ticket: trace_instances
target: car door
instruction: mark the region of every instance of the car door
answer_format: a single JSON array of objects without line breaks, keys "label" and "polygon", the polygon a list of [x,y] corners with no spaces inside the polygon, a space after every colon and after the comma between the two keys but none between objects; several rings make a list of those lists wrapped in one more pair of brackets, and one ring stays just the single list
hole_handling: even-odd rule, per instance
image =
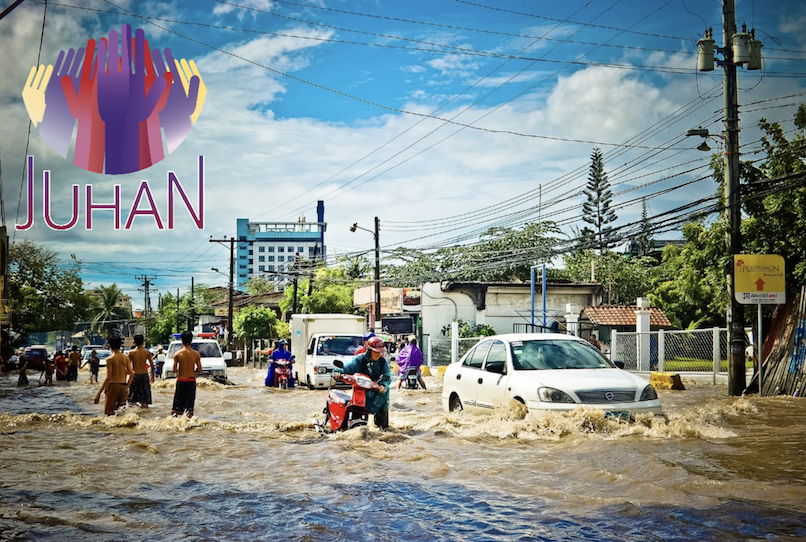
[{"label": "car door", "polygon": [[477,403],[477,382],[480,376],[483,372],[483,363],[492,341],[486,340],[481,342],[477,345],[466,355],[455,374],[453,384],[465,409],[471,411],[478,410]]},{"label": "car door", "polygon": [[486,356],[482,371],[477,375],[476,400],[477,407],[481,409],[492,409],[502,404],[507,398],[506,388],[508,379],[507,370],[507,348],[505,342],[495,339],[492,343]]}]

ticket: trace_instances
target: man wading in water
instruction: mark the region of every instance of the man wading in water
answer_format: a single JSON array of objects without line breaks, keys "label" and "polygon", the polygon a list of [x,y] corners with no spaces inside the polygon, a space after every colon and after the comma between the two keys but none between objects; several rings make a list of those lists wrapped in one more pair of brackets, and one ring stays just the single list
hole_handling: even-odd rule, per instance
[{"label": "man wading in water", "polygon": [[108,340],[112,353],[106,360],[107,366],[107,375],[105,380],[102,384],[94,400],[94,404],[98,404],[102,393],[106,390],[106,395],[104,411],[107,416],[113,415],[118,408],[126,404],[128,390],[131,379],[134,375],[129,358],[125,355],[119,352],[121,345],[121,338],[117,337],[113,337]]},{"label": "man wading in water", "polygon": [[193,337],[191,331],[185,331],[180,335],[184,347],[174,355],[174,364],[173,371],[177,376],[176,387],[171,416],[177,417],[186,414],[188,418],[192,418],[195,404],[196,386],[195,374],[203,371],[199,352],[191,348]]},{"label": "man wading in water", "polygon": [[[147,409],[148,405],[152,403],[152,397],[150,383],[154,383],[154,363],[152,354],[142,346],[144,342],[144,337],[141,333],[134,336],[135,348],[130,351],[128,355],[132,363],[134,373],[129,390],[128,397],[129,404],[138,404],[143,408]],[[150,370],[146,366],[147,362],[150,362]]]}]

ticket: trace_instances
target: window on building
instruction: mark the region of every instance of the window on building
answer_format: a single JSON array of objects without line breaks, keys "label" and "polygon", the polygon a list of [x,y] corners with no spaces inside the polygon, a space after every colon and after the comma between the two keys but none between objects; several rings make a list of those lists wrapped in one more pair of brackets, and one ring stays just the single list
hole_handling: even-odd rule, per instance
[{"label": "window on building", "polygon": [[281,253],[284,252],[284,247],[282,246],[278,246],[277,249],[277,251]]},{"label": "window on building", "polygon": [[293,256],[288,256],[287,261],[289,262],[293,262],[295,257]]},{"label": "window on building", "polygon": [[253,249],[250,248],[248,252],[249,255],[253,255]]},{"label": "window on building", "polygon": [[275,251],[275,247],[273,246],[269,246],[267,251],[270,253],[274,253]]},{"label": "window on building", "polygon": [[286,268],[282,265],[280,265],[278,269],[279,272],[283,272],[285,269]]},{"label": "window on building", "polygon": [[297,252],[299,253],[303,253],[304,251],[304,247],[302,246],[298,246],[297,248]]},{"label": "window on building", "polygon": [[314,255],[314,247],[309,247],[308,250],[310,256]]},{"label": "window on building", "polygon": [[247,265],[243,264],[242,264],[238,266],[240,267],[238,268],[243,269],[247,269]]},{"label": "window on building", "polygon": [[251,257],[248,261],[248,264],[251,266],[253,264],[253,260]]},{"label": "window on building", "polygon": [[268,256],[268,261],[270,262],[274,262],[275,260],[275,256]]},{"label": "window on building", "polygon": [[244,274],[239,274],[239,278],[245,278],[248,276]]},{"label": "window on building", "polygon": [[263,246],[259,246],[258,249],[259,252],[265,252],[265,247]]},{"label": "window on building", "polygon": [[268,265],[268,270],[269,272],[273,272],[275,270],[275,266],[273,265]]},{"label": "window on building", "polygon": [[283,256],[279,256],[278,259],[279,262],[283,262],[285,261],[285,257]]},{"label": "window on building", "polygon": [[294,247],[293,246],[289,246],[288,248],[288,252],[291,253],[295,252],[294,251]]},{"label": "window on building", "polygon": [[265,262],[265,256],[261,255],[258,260],[260,261],[258,262]]},{"label": "window on building", "polygon": [[263,265],[259,265],[259,272],[264,272],[265,270],[265,266]]},{"label": "window on building", "polygon": [[239,254],[239,259],[246,259],[247,256],[245,254],[241,254],[240,256]]}]

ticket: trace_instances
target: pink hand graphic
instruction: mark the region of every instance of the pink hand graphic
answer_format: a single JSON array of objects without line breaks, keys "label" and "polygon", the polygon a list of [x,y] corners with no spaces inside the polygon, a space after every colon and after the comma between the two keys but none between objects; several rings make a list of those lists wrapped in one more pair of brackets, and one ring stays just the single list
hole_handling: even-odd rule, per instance
[{"label": "pink hand graphic", "polygon": [[[105,126],[98,110],[97,97],[97,71],[98,61],[93,59],[96,48],[96,40],[90,39],[87,44],[78,90],[76,91],[73,80],[69,77],[63,77],[61,83],[70,112],[78,121],[77,135],[74,159],[74,164],[86,170],[102,174],[103,170],[105,139]],[[102,42],[106,42],[106,38],[102,38]],[[103,66],[103,60],[99,63]]]},{"label": "pink hand graphic", "polygon": [[75,123],[75,119],[70,112],[61,83],[62,77],[68,76],[77,80],[76,76],[81,62],[81,58],[84,53],[84,48],[78,50],[78,55],[71,47],[65,56],[65,52],[61,50],[54,66],[53,74],[47,87],[45,94],[46,106],[40,130],[40,134],[50,147],[66,160]]}]

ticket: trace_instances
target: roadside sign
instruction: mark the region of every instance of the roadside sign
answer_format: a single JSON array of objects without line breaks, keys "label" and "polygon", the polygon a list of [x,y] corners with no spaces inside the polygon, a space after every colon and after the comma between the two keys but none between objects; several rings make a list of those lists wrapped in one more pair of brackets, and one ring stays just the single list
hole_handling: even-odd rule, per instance
[{"label": "roadside sign", "polygon": [[786,302],[784,269],[785,265],[783,257],[778,255],[756,255],[740,254],[734,256],[734,294],[737,301],[742,304],[782,304]]}]

